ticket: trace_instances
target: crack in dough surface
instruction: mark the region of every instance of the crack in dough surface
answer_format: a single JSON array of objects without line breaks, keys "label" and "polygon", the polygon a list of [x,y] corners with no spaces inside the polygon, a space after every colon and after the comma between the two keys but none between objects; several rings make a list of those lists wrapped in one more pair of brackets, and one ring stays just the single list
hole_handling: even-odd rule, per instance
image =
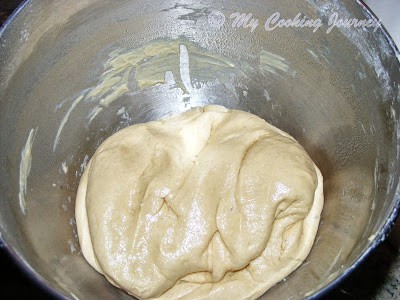
[{"label": "crack in dough surface", "polygon": [[81,179],[76,202],[76,213],[78,233],[82,251],[87,261],[114,285],[141,299],[255,299],[292,272],[305,260],[312,246],[318,227],[323,204],[322,175],[305,151],[292,137],[252,114],[219,106],[207,106],[194,109],[179,115],[152,122],[130,126],[112,135],[97,149]]}]

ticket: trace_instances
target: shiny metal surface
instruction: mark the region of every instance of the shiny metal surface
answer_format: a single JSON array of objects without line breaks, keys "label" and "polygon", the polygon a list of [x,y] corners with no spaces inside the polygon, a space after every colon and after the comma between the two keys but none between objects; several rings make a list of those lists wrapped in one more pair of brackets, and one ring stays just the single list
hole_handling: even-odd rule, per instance
[{"label": "shiny metal surface", "polygon": [[[295,272],[264,295],[276,299],[295,299],[317,296],[355,266],[356,262],[384,239],[399,207],[399,120],[400,82],[399,55],[383,29],[335,29],[326,34],[328,18],[334,11],[345,17],[370,18],[369,12],[353,1],[305,1],[294,4],[288,1],[246,1],[241,3],[201,1],[70,1],[28,1],[1,33],[0,50],[0,162],[3,168],[0,174],[0,236],[13,254],[40,279],[62,296],[68,298],[95,298],[122,299],[130,297],[112,286],[85,262],[79,250],[74,221],[74,199],[84,161],[92,155],[97,145],[112,133],[130,124],[148,121],[195,106],[213,103],[252,112],[292,135],[305,147],[324,175],[326,203],[315,245],[305,263]],[[157,39],[168,40],[178,39],[188,46],[190,64],[191,45],[213,57],[224,58],[232,66],[230,71],[192,63],[191,90],[186,92],[162,83],[141,88],[135,84],[135,67],[129,74],[129,89],[109,105],[90,123],[88,116],[102,99],[86,99],[79,103],[75,100],[98,85],[110,53],[118,49],[126,53]],[[272,31],[263,30],[263,23],[251,33],[251,28],[233,27],[230,15],[236,12],[252,13],[262,23],[275,12],[292,19],[299,12],[311,18],[320,18],[326,25],[314,33],[310,28],[278,28]],[[33,128],[35,133],[32,145],[32,161],[25,194],[26,210],[25,215],[20,206],[21,155]],[[274,73],[265,68],[263,53],[271,53],[280,56],[272,65]],[[68,114],[56,148],[54,144],[58,130]],[[215,13],[216,9],[225,16],[225,22],[221,27]],[[189,84],[187,80],[182,80],[184,87]]]}]

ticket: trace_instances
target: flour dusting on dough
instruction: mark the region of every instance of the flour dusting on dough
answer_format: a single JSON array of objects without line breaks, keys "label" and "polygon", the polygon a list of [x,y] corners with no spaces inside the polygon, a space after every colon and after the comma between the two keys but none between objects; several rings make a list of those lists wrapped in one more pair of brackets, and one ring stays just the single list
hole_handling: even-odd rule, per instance
[{"label": "flour dusting on dough", "polygon": [[295,270],[306,258],[313,244],[318,227],[323,203],[322,175],[305,151],[292,137],[252,114],[213,105],[193,109],[183,113],[144,124],[137,124],[118,131],[101,144],[89,162],[81,178],[75,205],[77,229],[83,255],[90,264],[114,284],[140,299],[206,299],[255,299]]}]

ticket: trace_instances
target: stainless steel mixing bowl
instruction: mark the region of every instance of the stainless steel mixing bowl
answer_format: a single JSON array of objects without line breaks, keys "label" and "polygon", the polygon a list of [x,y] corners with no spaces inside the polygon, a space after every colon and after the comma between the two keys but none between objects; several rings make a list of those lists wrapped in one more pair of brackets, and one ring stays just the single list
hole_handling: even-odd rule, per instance
[{"label": "stainless steel mixing bowl", "polygon": [[[399,53],[383,28],[335,28],[327,34],[330,19],[335,12],[342,18],[375,19],[361,2],[351,1],[227,1],[157,0],[153,1],[101,0],[37,1],[33,0],[25,3],[2,30],[0,36],[0,161],[2,168],[0,174],[0,233],[6,247],[25,269],[60,296],[78,299],[127,299],[128,295],[112,286],[86,263],[80,252],[74,218],[75,195],[82,170],[98,144],[116,131],[131,124],[148,121],[195,106],[213,103],[252,112],[291,134],[304,146],[321,170],[325,180],[324,191],[326,202],[315,244],[308,258],[301,267],[263,296],[272,299],[295,299],[320,296],[347,274],[373,249],[385,238],[399,208],[399,146],[400,82]],[[276,12],[284,19],[293,18],[299,13],[313,20],[320,20],[322,26],[313,32],[315,28],[285,27],[267,30],[263,24]],[[118,56],[135,52],[137,56],[120,69],[114,64]],[[102,90],[109,72],[113,72],[112,85]],[[237,12],[251,17],[243,23],[235,19]],[[175,50],[166,54],[168,46]]]}]

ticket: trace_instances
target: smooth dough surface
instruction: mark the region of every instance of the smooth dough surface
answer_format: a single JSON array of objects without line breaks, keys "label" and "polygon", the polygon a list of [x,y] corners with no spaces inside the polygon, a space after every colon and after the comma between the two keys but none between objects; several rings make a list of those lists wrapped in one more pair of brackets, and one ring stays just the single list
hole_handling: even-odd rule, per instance
[{"label": "smooth dough surface", "polygon": [[76,216],[79,238],[83,254],[89,263],[113,284],[141,299],[254,299],[295,270],[307,257],[315,238],[323,204],[322,175],[306,152],[292,137],[252,114],[219,106],[206,106],[157,121],[131,126],[112,135],[97,149],[81,179],[76,201]]}]

